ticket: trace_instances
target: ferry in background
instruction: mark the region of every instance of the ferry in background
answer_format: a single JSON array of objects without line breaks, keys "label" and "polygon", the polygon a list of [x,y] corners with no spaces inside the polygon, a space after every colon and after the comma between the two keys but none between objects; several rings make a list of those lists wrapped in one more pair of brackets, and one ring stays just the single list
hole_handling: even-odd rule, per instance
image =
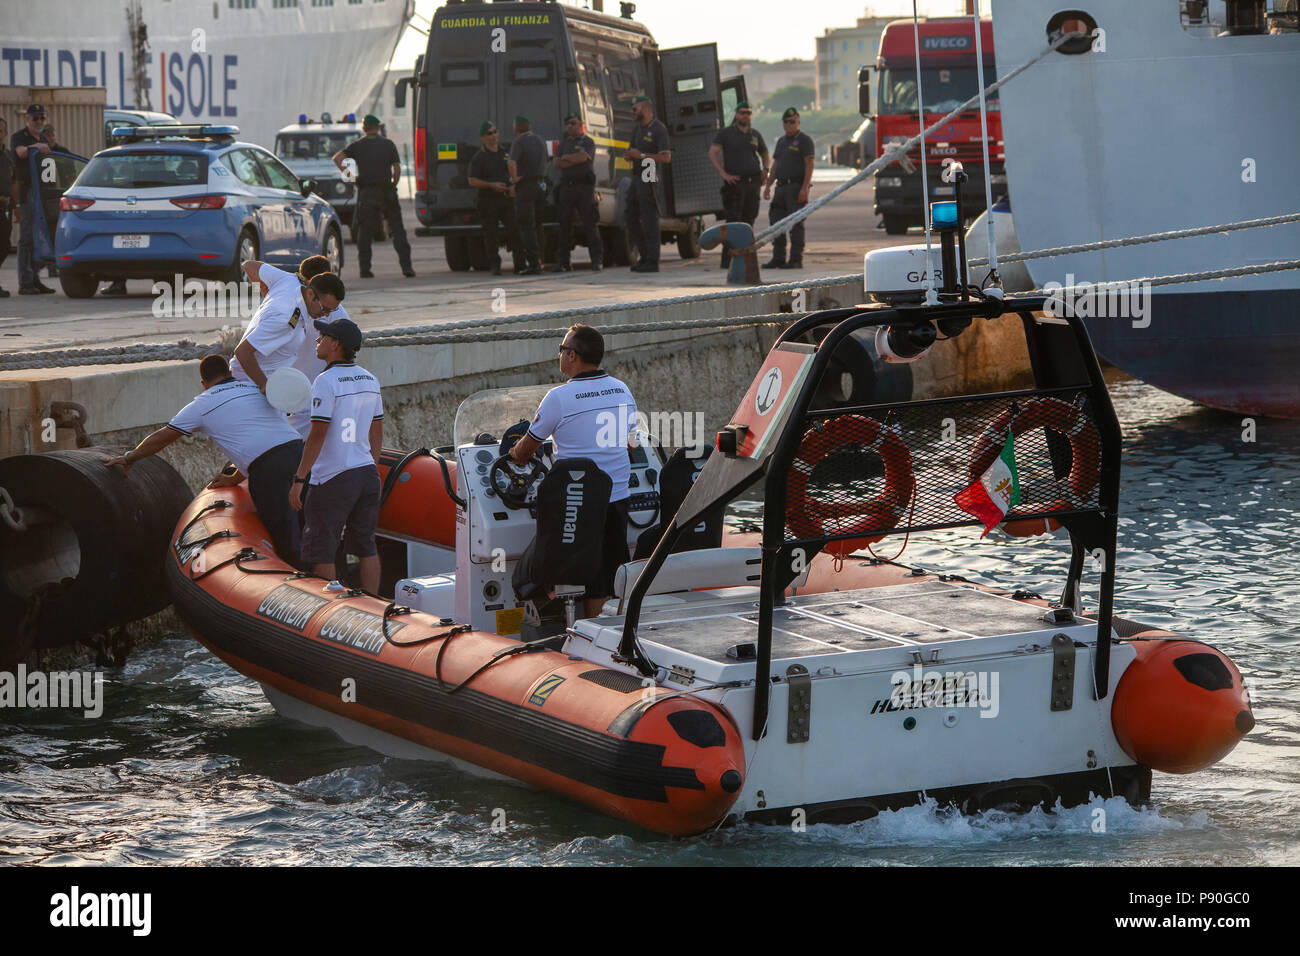
[{"label": "ferry in background", "polygon": [[105,86],[107,109],[163,110],[184,123],[238,125],[242,139],[269,146],[288,114],[359,109],[380,80],[414,8],[412,0],[239,0],[124,0],[124,4],[67,0],[42,0],[37,15],[29,4],[0,4],[0,86]]},{"label": "ferry in background", "polygon": [[[1070,41],[1001,91],[1003,134],[1016,234],[1021,248],[1035,250],[1300,212],[1294,157],[1300,154],[1300,125],[1295,122],[1295,89],[1300,47],[1295,0],[1279,0],[1271,13],[1263,0],[1184,0],[1177,4],[1092,0],[1083,11],[1058,12],[1060,5],[1042,0],[993,0],[993,22],[999,62],[1012,68],[1036,56],[1069,18],[1105,32],[1095,40]],[[1248,414],[1300,419],[1300,271],[1290,270],[1155,287],[1146,319],[1086,318],[1097,353],[1149,384],[1208,406]],[[1281,225],[1028,261],[1033,283],[1101,282],[1190,273],[1300,259],[1300,223]]]}]

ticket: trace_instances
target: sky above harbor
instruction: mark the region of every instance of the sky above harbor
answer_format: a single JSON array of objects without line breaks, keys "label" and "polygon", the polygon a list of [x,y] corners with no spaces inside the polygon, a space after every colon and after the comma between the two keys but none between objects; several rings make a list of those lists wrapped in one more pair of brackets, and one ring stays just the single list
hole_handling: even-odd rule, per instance
[{"label": "sky above harbor", "polygon": [[[722,59],[756,59],[773,61],[788,58],[813,59],[815,52],[815,39],[828,29],[853,26],[859,18],[869,14],[863,0],[641,0],[636,0],[636,19],[648,26],[662,48],[716,42]],[[397,68],[409,68],[426,47],[425,37],[408,27],[391,64]],[[964,13],[965,0],[918,0],[920,15],[944,16]],[[896,17],[911,16],[912,0],[876,0],[870,4],[870,15]],[[416,16],[429,19],[441,4],[438,0],[416,0]],[[619,0],[605,0],[605,12],[619,13]],[[987,16],[990,0],[981,0],[980,11]]]}]

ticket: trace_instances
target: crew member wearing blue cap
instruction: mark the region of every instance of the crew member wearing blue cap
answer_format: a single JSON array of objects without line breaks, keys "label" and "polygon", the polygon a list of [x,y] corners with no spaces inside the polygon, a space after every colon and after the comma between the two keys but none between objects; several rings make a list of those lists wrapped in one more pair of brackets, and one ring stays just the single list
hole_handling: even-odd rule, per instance
[{"label": "crew member wearing blue cap", "polygon": [[[709,160],[722,178],[721,197],[726,222],[744,222],[752,226],[757,218],[760,190],[768,172],[769,156],[762,134],[751,125],[752,111],[747,101],[737,103],[732,125],[718,132],[709,150]],[[720,264],[723,269],[729,266],[730,251],[724,242]]]},{"label": "crew member wearing blue cap", "polygon": [[13,134],[10,144],[15,157],[15,172],[20,229],[18,249],[19,293],[24,295],[50,293],[56,291],[39,281],[34,252],[36,208],[42,201],[39,185],[32,187],[29,152],[33,150],[47,155],[51,150],[43,135],[46,118],[44,107],[33,103],[26,110],[27,122],[24,128]]},{"label": "crew member wearing blue cap", "polygon": [[401,208],[396,187],[401,177],[401,163],[395,144],[381,134],[379,117],[368,113],[363,119],[363,137],[349,144],[331,157],[341,172],[344,158],[351,158],[357,163],[357,200],[355,212],[356,247],[361,278],[371,278],[372,244],[374,230],[381,217],[387,224],[403,275],[410,278],[415,275],[411,261],[411,248],[401,219]]},{"label": "crew member wearing blue cap", "polygon": [[565,116],[565,138],[560,143],[554,166],[561,172],[556,195],[558,234],[556,272],[570,272],[572,217],[577,214],[583,226],[593,273],[602,269],[602,246],[598,229],[599,211],[595,190],[596,176],[594,168],[595,142],[584,133],[582,121],[577,112],[571,112]]},{"label": "crew member wearing blue cap", "polygon": [[[763,190],[763,199],[771,198],[769,209],[769,223],[775,223],[801,208],[808,202],[814,167],[814,140],[800,130],[800,118],[796,108],[790,107],[782,114],[784,133],[774,145],[772,169]],[[786,259],[786,237],[784,233],[777,235],[772,241],[772,257],[764,267],[797,269],[802,267],[802,257],[805,241],[804,223],[801,221],[790,230],[790,256]],[[772,192],[773,182],[777,188]]]},{"label": "crew member wearing blue cap", "polygon": [[[372,594],[378,594],[381,572],[375,537],[379,507],[380,481],[377,467],[383,440],[383,411],[379,380],[354,362],[363,340],[359,327],[349,319],[313,322],[320,334],[316,356],[329,364],[313,383],[311,405],[312,424],[288,498],[293,509],[305,511],[301,558],[319,576],[332,582],[327,590],[337,589],[338,571],[334,562],[341,534],[345,552],[359,556],[362,588]],[[310,481],[311,489],[304,508],[301,488]]]},{"label": "crew member wearing blue cap", "polygon": [[514,118],[514,136],[508,162],[511,180],[515,187],[514,205],[520,244],[527,262],[523,275],[541,274],[542,228],[546,204],[546,145],[540,137],[531,131],[531,124],[527,117],[520,115]]},{"label": "crew member wearing blue cap", "polygon": [[631,186],[627,193],[624,215],[629,236],[637,246],[640,258],[630,269],[637,272],[658,272],[660,247],[660,213],[658,195],[658,185],[661,178],[659,167],[672,161],[667,127],[656,118],[653,103],[647,96],[637,96],[633,102],[633,113],[637,121],[630,138],[630,145],[624,156],[632,165]]},{"label": "crew member wearing blue cap", "polygon": [[479,133],[482,146],[471,159],[468,168],[468,185],[477,190],[476,208],[483,233],[483,242],[493,275],[501,275],[501,262],[499,250],[500,236],[499,226],[503,224],[507,247],[512,253],[515,274],[522,274],[527,267],[518,240],[513,200],[515,189],[511,182],[508,159],[499,144],[499,130],[490,120],[480,124]]}]

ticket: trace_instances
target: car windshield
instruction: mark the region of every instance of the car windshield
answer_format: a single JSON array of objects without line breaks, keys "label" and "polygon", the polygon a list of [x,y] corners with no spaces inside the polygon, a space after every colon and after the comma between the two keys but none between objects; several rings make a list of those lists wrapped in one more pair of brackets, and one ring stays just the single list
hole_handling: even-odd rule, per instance
[{"label": "car windshield", "polygon": [[359,137],[359,134],[347,132],[333,133],[282,133],[276,136],[276,155],[283,160],[329,159],[337,152]]},{"label": "car windshield", "polygon": [[494,441],[498,441],[506,429],[522,420],[531,422],[542,399],[554,385],[540,385],[486,390],[475,393],[462,402],[457,412],[454,427],[454,442],[456,447],[473,443],[478,435],[485,433],[491,435]]},{"label": "car windshield", "polygon": [[103,188],[140,188],[203,185],[207,179],[207,156],[195,153],[133,152],[97,156],[90,161],[78,181],[78,185]]},{"label": "car windshield", "polygon": [[[979,90],[977,70],[973,67],[923,68],[921,72],[926,112],[943,114],[951,111],[976,94]],[[879,113],[892,114],[913,112],[917,111],[917,85],[915,69],[886,69],[880,70],[879,87]],[[986,87],[996,81],[995,69],[987,66],[983,72]],[[997,93],[993,92],[988,101],[988,110],[1000,110]],[[976,103],[971,109],[979,109]]]}]

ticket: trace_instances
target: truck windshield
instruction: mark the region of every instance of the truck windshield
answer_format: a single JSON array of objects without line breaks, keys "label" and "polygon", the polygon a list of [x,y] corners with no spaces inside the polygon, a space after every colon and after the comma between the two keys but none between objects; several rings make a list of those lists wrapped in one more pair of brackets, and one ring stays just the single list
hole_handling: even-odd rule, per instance
[{"label": "truck windshield", "polygon": [[328,159],[355,139],[360,138],[361,133],[343,132],[333,133],[283,133],[278,135],[276,141],[276,155],[283,160]]},{"label": "truck windshield", "polygon": [[[944,114],[957,107],[979,91],[978,76],[975,66],[965,67],[923,67],[921,73],[925,112]],[[880,115],[917,112],[917,84],[915,67],[880,69],[878,102]],[[986,67],[984,71],[985,84],[989,85],[997,80],[994,67]],[[994,92],[988,102],[988,110],[999,110],[998,94]]]}]

